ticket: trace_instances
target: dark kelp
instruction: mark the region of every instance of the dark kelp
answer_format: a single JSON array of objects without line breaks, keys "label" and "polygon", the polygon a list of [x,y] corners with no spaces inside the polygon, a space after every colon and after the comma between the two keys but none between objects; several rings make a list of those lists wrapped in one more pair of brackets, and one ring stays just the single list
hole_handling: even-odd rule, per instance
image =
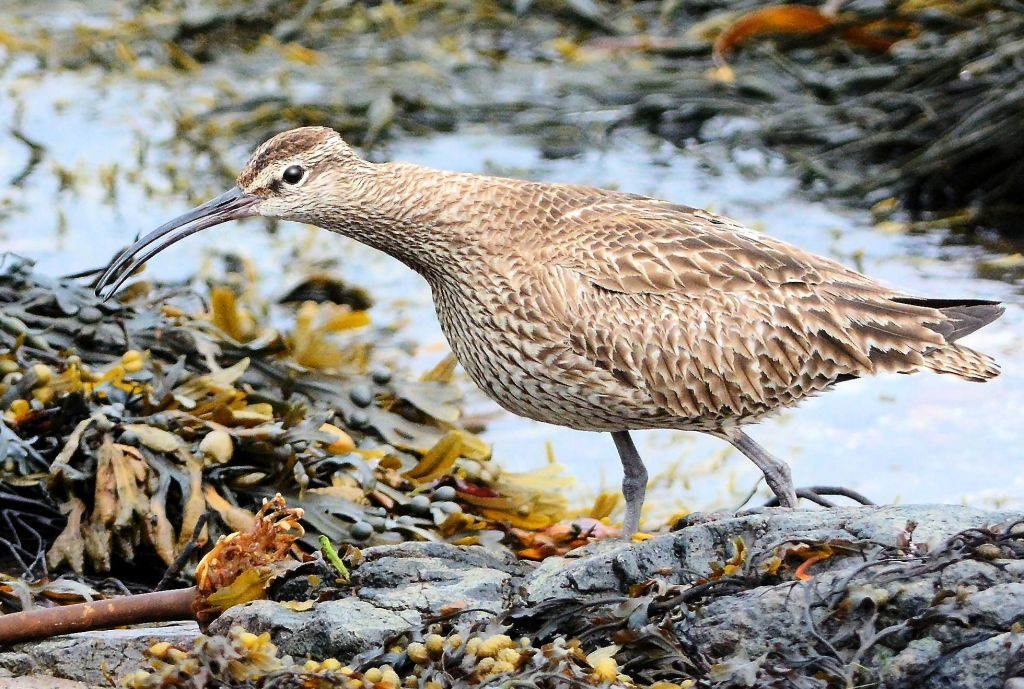
[{"label": "dark kelp", "polygon": [[[368,544],[427,539],[500,546],[510,528],[539,529],[554,524],[566,512],[555,465],[535,475],[510,475],[489,464],[490,447],[458,425],[460,396],[447,362],[420,381],[369,369],[375,357],[368,340],[382,341],[379,333],[358,334],[368,322],[367,312],[331,302],[271,303],[260,299],[238,274],[230,275],[206,297],[181,287],[153,287],[139,280],[119,301],[100,303],[83,282],[46,279],[32,273],[30,262],[7,254],[0,268],[0,399],[4,412],[0,427],[6,456],[0,474],[0,504],[5,528],[0,543],[3,570],[32,579],[66,567],[77,573],[119,571],[118,563],[133,562],[132,580],[155,580],[189,542],[202,515],[213,516],[201,536],[246,530],[261,499],[282,492],[291,506],[303,508],[310,531],[306,544],[316,548],[316,533],[338,542]],[[3,601],[22,608],[32,596],[24,583],[0,585]],[[267,323],[292,323],[278,330]]]}]

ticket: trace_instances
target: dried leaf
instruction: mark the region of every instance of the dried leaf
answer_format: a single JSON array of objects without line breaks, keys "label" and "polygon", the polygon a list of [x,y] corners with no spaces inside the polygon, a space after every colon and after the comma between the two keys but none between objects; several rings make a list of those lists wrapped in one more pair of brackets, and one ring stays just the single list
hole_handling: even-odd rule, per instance
[{"label": "dried leaf", "polygon": [[713,54],[717,65],[725,65],[725,55],[751,38],[766,34],[809,34],[818,33],[832,26],[835,20],[822,14],[818,9],[805,5],[779,5],[754,10],[739,17],[726,29],[719,34],[713,45]]},{"label": "dried leaf", "polygon": [[403,475],[407,478],[422,482],[431,481],[447,474],[456,460],[460,457],[463,447],[461,437],[457,431],[450,431],[443,436],[424,454],[416,465]]},{"label": "dried leaf", "polygon": [[420,378],[421,382],[437,382],[448,383],[452,382],[455,368],[459,364],[453,353],[449,354],[431,369],[423,374]]},{"label": "dried leaf", "polygon": [[232,290],[222,287],[215,287],[210,290],[211,312],[210,319],[214,326],[236,341],[243,342],[251,338],[254,331],[254,322],[252,316],[239,308],[235,294]]},{"label": "dried leaf", "polygon": [[65,468],[78,449],[83,434],[92,423],[103,415],[97,413],[79,422],[68,437],[63,448],[51,464],[49,469],[50,475],[55,477],[62,473]]},{"label": "dried leaf", "polygon": [[131,432],[136,435],[141,443],[150,449],[159,452],[174,452],[182,445],[179,437],[165,430],[146,424],[125,424],[124,429]]},{"label": "dried leaf", "polygon": [[605,491],[598,495],[594,503],[589,512],[589,517],[600,520],[608,517],[618,506],[622,499],[621,493],[617,491]]},{"label": "dried leaf", "polygon": [[209,507],[215,510],[221,518],[232,530],[240,532],[252,529],[255,521],[255,516],[247,510],[231,504],[220,495],[213,486],[208,484],[203,486],[203,494]]},{"label": "dried leaf", "polygon": [[189,541],[201,516],[206,510],[206,501],[203,493],[202,470],[202,463],[182,450],[178,454],[183,460],[188,470],[189,479],[188,494],[185,503],[181,527],[179,532],[178,543],[179,548],[184,547]]},{"label": "dried leaf", "polygon": [[82,518],[85,512],[85,503],[77,498],[72,498],[62,506],[62,512],[67,515],[67,522],[64,529],[58,536],[47,553],[47,563],[50,569],[55,569],[65,563],[80,577],[84,571],[84,565],[85,545],[82,532]]},{"label": "dried leaf", "polygon": [[216,591],[207,596],[206,600],[216,609],[222,611],[234,606],[239,605],[266,597],[266,586],[270,578],[269,573],[263,572],[256,569],[250,569],[242,572],[227,586]]},{"label": "dried leaf", "polygon": [[304,601],[288,601],[280,602],[279,605],[284,608],[296,612],[303,612],[311,610],[315,606],[315,601],[311,600],[306,600]]}]

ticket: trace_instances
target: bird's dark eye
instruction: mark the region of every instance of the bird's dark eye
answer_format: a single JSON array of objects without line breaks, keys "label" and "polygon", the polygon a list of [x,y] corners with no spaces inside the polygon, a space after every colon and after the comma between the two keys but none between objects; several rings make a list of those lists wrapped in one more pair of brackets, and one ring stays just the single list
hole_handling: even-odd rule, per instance
[{"label": "bird's dark eye", "polygon": [[285,169],[282,175],[282,179],[285,183],[292,184],[297,184],[302,178],[305,171],[300,165],[292,165]]}]

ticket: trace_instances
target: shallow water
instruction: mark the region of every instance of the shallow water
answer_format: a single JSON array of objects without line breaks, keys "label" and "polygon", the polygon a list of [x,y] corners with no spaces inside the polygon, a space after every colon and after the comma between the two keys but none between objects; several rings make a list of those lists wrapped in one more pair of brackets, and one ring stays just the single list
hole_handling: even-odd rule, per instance
[{"label": "shallow water", "polygon": [[[1024,402],[1024,298],[1021,285],[978,278],[978,264],[996,258],[975,247],[957,245],[940,232],[923,235],[887,234],[874,229],[867,213],[840,210],[803,198],[779,164],[752,152],[728,163],[724,151],[709,147],[680,152],[639,131],[618,131],[602,148],[573,159],[545,160],[531,139],[469,125],[456,133],[394,142],[385,156],[438,167],[612,187],[710,209],[737,218],[769,234],[857,266],[874,277],[925,296],[1003,299],[1008,309],[1003,319],[968,338],[967,343],[999,358],[1004,375],[985,386],[929,374],[852,381],[754,428],[750,434],[779,456],[791,461],[797,485],[845,485],[882,502],[965,502],[978,505],[1024,506],[1024,445],[1020,444]],[[143,183],[162,184],[160,173],[119,180],[114,196],[99,182],[97,170],[130,159],[140,127],[155,137],[170,136],[169,125],[145,102],[146,87],[104,88],[100,99],[69,105],[61,95],[81,88],[80,77],[64,72],[19,91],[19,105],[0,100],[0,127],[18,126],[27,137],[46,143],[48,160],[74,172],[75,191],[60,190],[56,175],[32,175],[21,189],[7,188],[0,199],[0,248],[36,258],[42,271],[60,275],[98,266],[138,233],[189,207],[182,192],[142,193]],[[719,441],[685,432],[636,433],[637,444],[653,473],[671,472],[649,501],[655,511],[735,505],[756,483],[757,471]],[[526,469],[544,462],[546,443],[581,482],[581,495],[616,486],[621,474],[610,438],[517,419],[498,410],[467,385],[473,398],[471,411],[494,415],[486,434],[504,466]],[[424,282],[395,261],[345,239],[325,234],[316,235],[322,251],[342,257],[344,278],[368,288],[379,300],[374,312],[377,322],[407,321],[405,332],[420,344],[416,365],[426,369],[446,351]],[[211,230],[166,252],[148,268],[159,277],[188,276],[213,250],[240,251],[270,272],[287,259],[290,244],[309,238],[307,228],[283,226],[272,238],[254,221]],[[0,180],[17,176],[29,152],[6,137],[0,152]],[[17,88],[17,70],[8,70],[0,88]],[[195,193],[207,192],[208,177],[197,177]],[[246,151],[237,149],[235,164],[242,164]]]}]

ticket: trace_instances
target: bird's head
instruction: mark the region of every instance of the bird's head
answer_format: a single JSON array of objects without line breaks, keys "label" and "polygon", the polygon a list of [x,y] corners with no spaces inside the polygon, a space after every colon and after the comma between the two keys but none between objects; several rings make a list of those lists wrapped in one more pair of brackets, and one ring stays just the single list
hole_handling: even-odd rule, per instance
[{"label": "bird's head", "polygon": [[339,181],[358,179],[358,172],[369,165],[358,157],[335,130],[324,127],[302,127],[278,134],[257,148],[239,174],[236,187],[198,207],[167,222],[143,237],[114,258],[97,283],[95,289],[97,294],[113,294],[138,267],[166,248],[186,237],[207,228],[232,220],[256,216],[315,223],[327,200],[338,191]]}]

